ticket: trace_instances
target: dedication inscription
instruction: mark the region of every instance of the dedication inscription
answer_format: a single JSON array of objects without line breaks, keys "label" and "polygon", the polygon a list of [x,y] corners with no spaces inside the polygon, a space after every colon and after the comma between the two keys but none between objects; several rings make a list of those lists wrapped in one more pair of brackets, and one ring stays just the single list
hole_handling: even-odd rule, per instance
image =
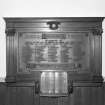
[{"label": "dedication inscription", "polygon": [[18,53],[19,57],[19,69],[20,71],[35,70],[83,70],[88,69],[89,65],[89,38],[87,35],[75,33],[63,33],[65,34],[59,33],[21,33],[19,36],[19,49]]}]

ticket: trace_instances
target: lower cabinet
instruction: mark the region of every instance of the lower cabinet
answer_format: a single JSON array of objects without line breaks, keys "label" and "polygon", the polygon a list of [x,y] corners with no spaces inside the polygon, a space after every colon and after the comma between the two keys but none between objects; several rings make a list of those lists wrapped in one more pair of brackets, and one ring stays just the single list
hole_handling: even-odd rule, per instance
[{"label": "lower cabinet", "polygon": [[0,82],[0,105],[5,105],[6,99],[6,94],[7,96],[6,89],[7,91],[6,83]]},{"label": "lower cabinet", "polygon": [[89,87],[88,86],[84,87],[80,86],[74,86],[73,88],[73,92],[67,96],[61,96],[57,97],[56,95],[56,97],[52,96],[54,97],[46,96],[40,96],[39,94],[35,94],[35,86],[8,86],[7,93],[6,104],[4,105],[105,105],[105,87],[103,86],[95,86],[97,87],[93,86]]},{"label": "lower cabinet", "polygon": [[17,100],[17,105],[34,105],[34,87],[21,87],[17,88],[17,97],[16,102]]},{"label": "lower cabinet", "polygon": [[34,105],[34,87],[32,86],[19,86],[15,87],[8,87],[7,94],[7,98],[6,105]]},{"label": "lower cabinet", "polygon": [[105,92],[104,94],[105,90],[102,88],[104,87],[74,87],[73,93],[71,94],[67,97],[58,97],[60,98],[54,97],[56,98],[48,97],[40,97],[40,105],[105,105],[104,101],[105,99]]}]

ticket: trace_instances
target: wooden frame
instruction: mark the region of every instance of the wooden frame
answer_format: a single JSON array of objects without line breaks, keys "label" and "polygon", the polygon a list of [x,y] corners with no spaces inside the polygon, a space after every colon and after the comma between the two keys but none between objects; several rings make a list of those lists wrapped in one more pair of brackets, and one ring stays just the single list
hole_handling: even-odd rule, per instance
[{"label": "wooden frame", "polygon": [[[17,39],[18,33],[25,32],[44,32],[49,33],[47,32],[54,33],[58,33],[62,32],[64,33],[68,32],[73,33],[73,32],[82,33],[86,33],[90,36],[91,44],[90,42],[91,50],[93,52],[93,56],[92,53],[90,54],[91,62],[91,67],[90,72],[84,72],[83,75],[85,74],[93,76],[91,78],[91,80],[96,80],[96,77],[98,81],[102,80],[101,71],[101,56],[101,42],[102,26],[102,22],[104,18],[105,17],[90,17],[92,18],[87,17],[81,18],[83,17],[73,18],[64,18],[66,17],[61,18],[57,18],[51,17],[53,18],[4,18],[7,24],[6,24],[7,42],[7,74],[6,81],[14,81],[19,80],[18,76],[19,78],[22,75],[17,73],[18,66],[16,58],[17,59],[18,59],[16,55],[17,51],[18,45]],[[60,22],[59,28],[54,30],[49,29],[49,27],[46,23],[51,21],[53,22],[55,21]],[[30,76],[26,73],[26,74],[23,74],[23,81],[25,76],[28,79],[29,78],[27,77],[31,77],[31,73]],[[100,50],[96,50],[98,49],[97,47],[98,45]],[[33,76],[31,79],[34,78]],[[70,73],[73,74],[75,73]],[[77,74],[80,75],[82,74]],[[26,76],[24,75],[28,75]],[[98,55],[100,56],[97,56]],[[12,66],[13,65],[15,66]]]}]

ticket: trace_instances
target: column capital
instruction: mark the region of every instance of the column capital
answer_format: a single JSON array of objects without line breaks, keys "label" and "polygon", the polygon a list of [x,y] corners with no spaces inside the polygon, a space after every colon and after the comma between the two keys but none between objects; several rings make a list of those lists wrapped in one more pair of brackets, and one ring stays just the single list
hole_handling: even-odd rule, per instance
[{"label": "column capital", "polygon": [[103,29],[101,28],[93,28],[95,29],[91,29],[92,34],[96,36],[101,36],[103,32]]},{"label": "column capital", "polygon": [[16,34],[16,29],[6,29],[5,33],[6,33],[7,36],[14,36],[15,32]]}]

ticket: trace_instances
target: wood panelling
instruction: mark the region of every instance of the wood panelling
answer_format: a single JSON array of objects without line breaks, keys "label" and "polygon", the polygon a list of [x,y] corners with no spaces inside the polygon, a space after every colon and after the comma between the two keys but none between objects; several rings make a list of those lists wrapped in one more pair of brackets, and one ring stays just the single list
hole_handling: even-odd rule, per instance
[{"label": "wood panelling", "polygon": [[16,87],[8,87],[7,91],[7,95],[5,96],[7,96],[6,101],[6,105],[16,105],[16,101],[17,103],[16,98]]},{"label": "wood panelling", "polygon": [[[6,69],[6,85],[1,85],[0,83],[0,105],[52,105],[105,105],[105,82],[103,85],[102,68],[102,37],[102,22],[104,18],[103,17],[81,18],[83,17],[75,18],[57,18],[51,17],[53,18],[4,18],[6,23],[6,60],[7,58],[6,64],[7,62]],[[63,72],[67,72],[68,78],[67,76],[68,81],[73,82],[69,84],[73,88],[73,92],[68,94],[65,96],[60,95],[58,96],[41,96],[40,91],[39,89],[37,93],[36,92],[36,87],[40,88],[40,82],[41,72],[43,72],[43,66],[41,70],[36,69],[36,71],[28,69],[30,71],[26,72],[25,73],[26,69],[25,70],[24,66],[22,71],[20,72],[18,71],[19,67],[19,54],[19,35],[22,33],[44,33],[53,35],[55,33],[60,33],[58,34],[63,35],[62,33],[68,34],[69,33],[75,35],[75,32],[79,36],[83,34],[89,37],[89,43],[87,42],[89,48],[85,53],[89,51],[88,56],[90,60],[89,61],[89,67],[85,70],[80,69],[76,71],[74,67],[72,71],[70,71],[71,69],[67,71],[65,71],[66,65],[63,71],[62,69]],[[46,24],[49,22],[59,23],[58,28],[53,28],[51,29],[50,25]],[[79,54],[80,49],[76,46],[78,48],[75,48],[77,53]],[[60,72],[56,67],[55,71]],[[47,69],[45,71],[49,70],[50,71],[48,67]],[[47,66],[49,67],[49,63],[49,61]],[[85,49],[84,47],[81,49]],[[38,83],[37,85],[35,84]]]},{"label": "wood panelling", "polygon": [[56,97],[52,97],[54,98],[50,97],[40,97],[40,105],[58,105],[58,98]]},{"label": "wood panelling", "polygon": [[101,75],[102,71],[101,70],[102,65],[101,62],[102,61],[101,57],[102,53],[101,55],[102,51],[101,53],[102,49],[101,44],[102,43],[101,38],[103,36],[97,35],[94,37],[94,43],[95,49],[94,47],[95,52],[94,50],[95,54],[94,57],[95,55],[95,67],[96,73],[97,75]]},{"label": "wood panelling", "polygon": [[7,59],[6,64],[6,72],[7,70],[6,75],[7,73],[6,77],[7,76],[6,80],[9,81],[14,81],[15,79],[16,69],[17,65],[16,67],[17,63],[16,65],[16,58],[15,60],[16,53],[14,51],[14,44],[15,46],[14,42],[14,38],[15,32],[14,33],[13,29],[8,29],[6,33],[7,33],[6,42],[6,61]]},{"label": "wood panelling", "polygon": [[85,86],[80,87],[82,86],[73,86],[73,93],[72,93],[67,96],[61,96],[57,97],[51,96],[40,96],[40,95],[35,93],[35,88],[34,83],[18,83],[18,85],[16,84],[12,85],[14,84],[9,84],[7,89],[6,86],[7,85],[1,86],[0,84],[0,104],[3,103],[3,105],[105,105],[105,83],[100,86],[97,85],[96,87],[95,85],[93,86],[89,85],[84,87]]},{"label": "wood panelling", "polygon": [[103,89],[102,90],[104,103],[103,105],[105,105],[105,81],[103,84]]},{"label": "wood panelling", "polygon": [[[84,22],[89,23],[87,22],[92,22],[97,23],[95,22],[100,22],[105,18],[103,17],[39,17],[35,18],[37,17],[31,18],[32,17],[21,18],[23,17],[19,18],[15,18],[5,17],[4,18],[7,24],[11,23],[37,23],[37,22],[41,23],[51,21],[67,22]],[[13,26],[14,24],[11,25]]]},{"label": "wood panelling", "polygon": [[6,100],[7,88],[5,83],[0,82],[0,105],[5,105]]},{"label": "wood panelling", "polygon": [[17,90],[17,95],[16,93],[17,97],[17,105],[33,105],[34,103],[34,97],[33,93],[34,95],[33,87],[18,87]]},{"label": "wood panelling", "polygon": [[6,105],[34,105],[34,89],[33,88],[35,87],[8,87],[7,96]]},{"label": "wood panelling", "polygon": [[[84,22],[61,22],[63,21],[59,22],[62,23],[58,26],[61,28],[65,28],[70,27],[68,28],[75,27],[89,27],[87,28],[92,27],[96,27],[96,26],[100,27],[101,25],[101,23],[99,22],[88,22],[86,26]],[[36,22],[30,23],[26,22],[23,24],[22,22],[18,22],[14,24],[14,28],[47,28],[50,26],[45,22]],[[13,24],[12,23],[8,23],[7,26],[7,27],[12,28],[13,26]]]}]

